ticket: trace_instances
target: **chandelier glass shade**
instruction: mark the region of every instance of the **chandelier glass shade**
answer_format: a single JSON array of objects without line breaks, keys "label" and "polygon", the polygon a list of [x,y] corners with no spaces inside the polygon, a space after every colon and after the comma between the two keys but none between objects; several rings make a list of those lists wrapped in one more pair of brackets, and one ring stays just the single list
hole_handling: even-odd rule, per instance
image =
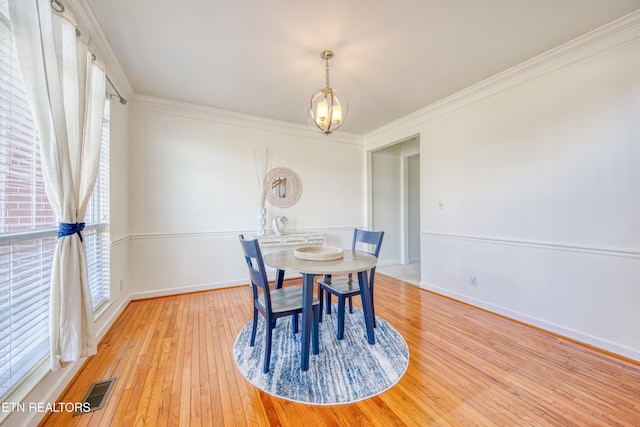
[{"label": "chandelier glass shade", "polygon": [[333,57],[333,51],[326,50],[321,53],[321,57],[325,60],[326,88],[315,91],[311,97],[307,114],[307,118],[310,125],[318,129],[327,135],[340,128],[345,121],[348,111],[348,105],[346,97],[340,92],[331,88],[329,78],[329,69],[328,60]]}]

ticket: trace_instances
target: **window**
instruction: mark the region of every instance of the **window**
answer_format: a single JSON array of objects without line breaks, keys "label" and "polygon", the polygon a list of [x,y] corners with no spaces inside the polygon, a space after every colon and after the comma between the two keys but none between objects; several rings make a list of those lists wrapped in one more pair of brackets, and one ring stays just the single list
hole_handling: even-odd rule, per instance
[{"label": "window", "polygon": [[[41,170],[37,135],[28,103],[13,46],[6,0],[0,0],[0,260],[0,402],[5,400],[49,355],[48,321],[50,276],[52,259],[57,238],[57,220],[47,200]],[[109,103],[106,99],[101,163],[95,189],[87,210],[84,238],[86,246],[90,286],[94,311],[109,299],[109,108]]]}]

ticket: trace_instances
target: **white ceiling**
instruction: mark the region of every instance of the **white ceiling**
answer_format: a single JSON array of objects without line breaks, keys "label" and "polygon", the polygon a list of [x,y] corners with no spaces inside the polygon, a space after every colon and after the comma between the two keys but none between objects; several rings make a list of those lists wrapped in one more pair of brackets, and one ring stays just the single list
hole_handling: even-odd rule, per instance
[{"label": "white ceiling", "polygon": [[324,86],[324,62],[320,57],[321,50],[332,49],[336,55],[330,62],[331,86],[345,93],[349,101],[349,115],[341,131],[364,134],[640,8],[640,0],[393,0],[329,0],[313,2],[301,0],[87,0],[136,93],[165,98],[297,123],[306,123],[306,110],[311,94]]}]

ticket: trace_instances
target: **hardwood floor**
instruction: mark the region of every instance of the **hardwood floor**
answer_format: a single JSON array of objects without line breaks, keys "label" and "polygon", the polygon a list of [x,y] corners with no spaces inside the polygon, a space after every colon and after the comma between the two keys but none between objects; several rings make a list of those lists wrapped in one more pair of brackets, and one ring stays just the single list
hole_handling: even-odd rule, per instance
[{"label": "hardwood floor", "polygon": [[106,406],[101,410],[75,417],[68,413],[52,413],[40,424],[44,426],[230,426],[259,425],[306,426],[487,425],[609,425],[640,426],[640,364],[612,356],[570,341],[419,289],[412,285],[378,274],[376,278],[376,314],[384,318],[406,338],[410,352],[409,368],[398,384],[383,394],[354,404],[335,406],[312,406],[289,402],[261,392],[248,383],[236,368],[231,352],[236,335],[251,318],[250,288],[242,287],[131,302],[100,344],[98,354],[90,358],[60,398],[60,402],[80,402],[91,383],[114,377],[118,378]]}]

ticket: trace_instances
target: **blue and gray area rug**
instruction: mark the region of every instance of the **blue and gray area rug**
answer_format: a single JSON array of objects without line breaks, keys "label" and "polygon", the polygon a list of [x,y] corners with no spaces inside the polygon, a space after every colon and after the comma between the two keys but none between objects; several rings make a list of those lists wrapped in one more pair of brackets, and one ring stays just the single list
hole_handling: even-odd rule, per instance
[{"label": "blue and gray area rug", "polygon": [[362,310],[354,308],[354,314],[345,313],[345,338],[339,341],[336,337],[337,319],[337,308],[334,303],[333,315],[324,315],[320,327],[320,354],[310,356],[309,371],[300,371],[301,333],[293,334],[291,318],[280,318],[274,330],[270,370],[267,374],[262,373],[265,337],[265,319],[260,317],[255,346],[250,348],[251,322],[244,326],[236,340],[233,349],[234,358],[241,373],[251,384],[270,394],[292,401],[316,405],[332,405],[356,402],[382,393],[397,383],[407,369],[409,357],[408,347],[402,336],[385,320],[376,316],[375,345],[368,345]]}]

